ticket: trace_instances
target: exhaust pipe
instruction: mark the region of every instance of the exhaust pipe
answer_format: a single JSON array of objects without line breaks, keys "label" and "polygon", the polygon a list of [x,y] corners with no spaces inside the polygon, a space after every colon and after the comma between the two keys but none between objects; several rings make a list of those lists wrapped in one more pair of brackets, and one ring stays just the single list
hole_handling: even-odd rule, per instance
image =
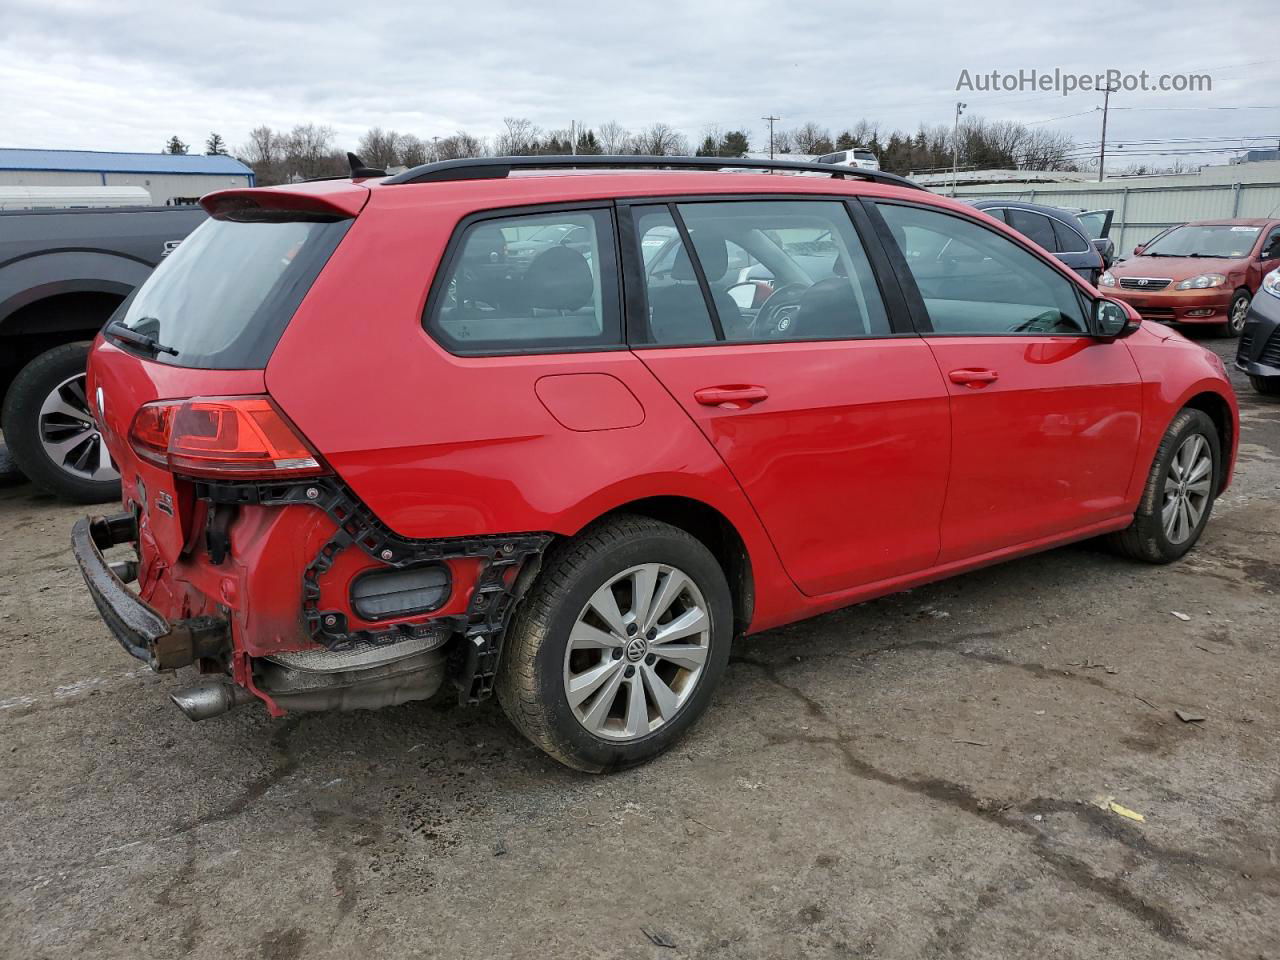
[{"label": "exhaust pipe", "polygon": [[249,703],[257,699],[250,691],[241,686],[229,683],[218,682],[210,684],[198,684],[180,689],[170,694],[171,699],[180,710],[193,722],[204,720],[223,714],[235,708]]}]

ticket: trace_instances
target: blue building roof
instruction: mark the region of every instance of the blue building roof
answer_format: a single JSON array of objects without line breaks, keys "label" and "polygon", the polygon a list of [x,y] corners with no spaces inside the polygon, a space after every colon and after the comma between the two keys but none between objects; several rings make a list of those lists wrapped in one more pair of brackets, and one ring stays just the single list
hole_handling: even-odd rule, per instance
[{"label": "blue building roof", "polygon": [[0,148],[0,170],[77,172],[252,176],[252,169],[231,156],[180,155],[75,150]]}]

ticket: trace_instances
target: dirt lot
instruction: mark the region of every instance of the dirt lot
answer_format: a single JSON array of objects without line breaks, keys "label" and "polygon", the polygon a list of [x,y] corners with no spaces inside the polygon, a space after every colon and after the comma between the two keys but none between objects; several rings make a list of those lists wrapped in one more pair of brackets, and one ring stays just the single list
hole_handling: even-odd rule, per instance
[{"label": "dirt lot", "polygon": [[[13,482],[0,490],[0,950],[2,958],[345,957],[1016,957],[1280,957],[1280,605],[1280,409],[1238,384],[1244,413],[1241,470],[1196,552],[1168,569],[1131,565],[1085,544],[981,572],[742,641],[711,713],[681,746],[648,767],[603,779],[569,773],[518,738],[494,705],[467,713],[434,702],[375,713],[299,716],[275,723],[254,708],[194,726],[163,695],[176,680],[148,673],[110,641],[83,589],[66,544],[71,521],[82,512]],[[1095,804],[1106,797],[1146,816],[1141,824]],[[1180,722],[1175,707],[1207,715],[1203,725]],[[1233,344],[1205,341],[1226,356]]]}]

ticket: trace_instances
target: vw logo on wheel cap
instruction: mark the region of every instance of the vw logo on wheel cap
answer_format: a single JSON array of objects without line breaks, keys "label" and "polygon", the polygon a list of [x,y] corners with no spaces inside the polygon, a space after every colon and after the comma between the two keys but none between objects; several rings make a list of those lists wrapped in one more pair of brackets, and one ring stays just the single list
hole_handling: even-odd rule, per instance
[{"label": "vw logo on wheel cap", "polygon": [[643,659],[647,651],[647,643],[643,638],[637,637],[630,640],[624,648],[626,657],[630,662],[637,662]]}]

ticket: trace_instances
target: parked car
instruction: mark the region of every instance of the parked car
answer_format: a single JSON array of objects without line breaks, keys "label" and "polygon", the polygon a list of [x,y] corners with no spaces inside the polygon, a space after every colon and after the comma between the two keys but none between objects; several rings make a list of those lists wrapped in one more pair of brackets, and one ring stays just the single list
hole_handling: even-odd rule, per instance
[{"label": "parked car", "polygon": [[1153,240],[1135,248],[1133,257],[1116,264],[1099,279],[1100,288],[1135,307],[1144,318],[1166,323],[1208,324],[1217,326],[1225,336],[1240,335],[1263,276],[1280,265],[1280,219],[1233,219],[1191,222],[1168,229]]},{"label": "parked car", "polygon": [[837,151],[816,158],[816,163],[848,166],[861,169],[880,170],[880,163],[874,152],[863,148],[853,148],[853,149]]},{"label": "parked car", "polygon": [[[1236,401],[1219,358],[1089,288],[1078,275],[1004,224],[885,172],[747,160],[756,170],[827,171],[831,178],[717,172],[714,158],[630,160],[631,170],[592,171],[615,157],[448,160],[390,176],[224,191],[203,198],[211,215],[132,297],[94,343],[87,395],[123,477],[123,513],[76,522],[71,541],[93,600],[124,649],[162,671],[195,664],[206,681],[172,695],[193,720],[259,701],[271,712],[371,708],[429,697],[448,685],[466,705],[496,694],[515,726],[552,756],[576,769],[602,771],[646,760],[676,741],[705,710],[725,670],[733,638],[1063,543],[1107,534],[1122,553],[1154,564],[1175,561],[1194,545],[1232,474],[1238,434]],[[580,227],[587,253],[551,243],[517,274],[472,272],[495,251],[495,238],[547,226]],[[771,271],[765,299],[735,297],[728,245],[747,251]],[[681,245],[669,272],[645,269],[675,237]],[[798,256],[828,260],[821,279]]]},{"label": "parked car", "polygon": [[106,502],[120,498],[119,478],[87,407],[84,386],[85,364],[91,340],[122,301],[183,238],[208,216],[200,207],[140,207],[131,208],[0,212],[0,424],[12,459],[32,481],[56,495],[81,502]]},{"label": "parked car", "polygon": [[1248,375],[1253,387],[1262,394],[1280,397],[1280,268],[1267,273],[1260,286],[1260,294],[1253,299],[1240,337],[1236,360],[1236,367]]},{"label": "parked car", "polygon": [[1114,246],[1108,238],[1091,239],[1084,224],[1072,213],[1060,208],[1020,201],[997,198],[984,198],[972,202],[973,206],[1006,223],[1054,255],[1092,284],[1096,284],[1103,271],[1113,263]]}]

